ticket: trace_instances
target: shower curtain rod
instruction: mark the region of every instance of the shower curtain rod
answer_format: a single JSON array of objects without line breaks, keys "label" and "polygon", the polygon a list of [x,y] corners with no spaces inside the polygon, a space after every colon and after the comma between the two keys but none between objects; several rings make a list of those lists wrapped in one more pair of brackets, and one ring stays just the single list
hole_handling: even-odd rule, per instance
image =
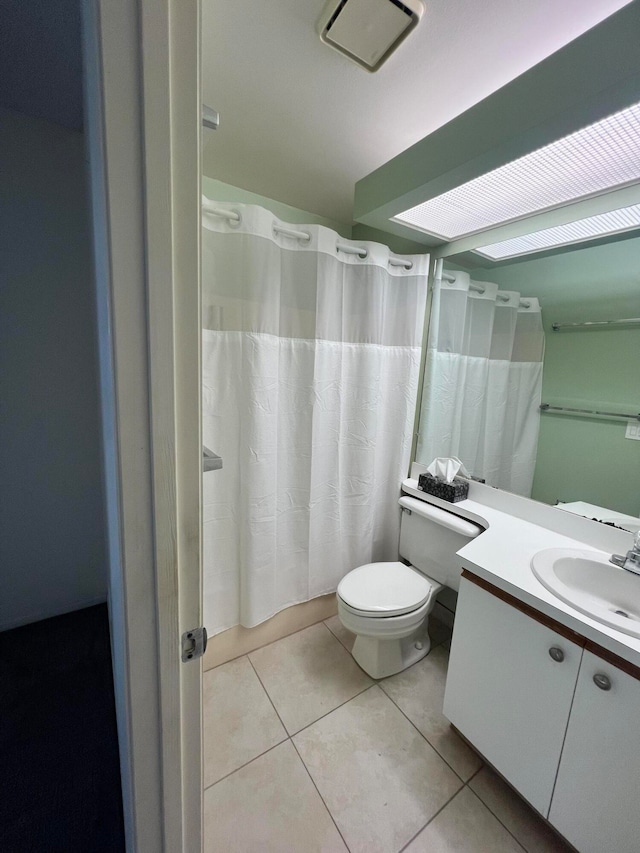
[{"label": "shower curtain rod", "polygon": [[564,329],[584,328],[620,326],[640,324],[640,318],[626,318],[601,321],[590,321],[571,323],[560,323],[554,322],[552,325],[552,331],[558,331]]},{"label": "shower curtain rod", "polygon": [[[473,290],[482,294],[484,293],[486,289],[480,285],[471,282],[469,286],[471,290]],[[441,278],[451,283],[455,282],[457,280],[455,275],[443,273]],[[509,302],[509,297],[498,293],[496,299],[502,302]],[[528,301],[520,300],[519,307],[530,308],[532,304]]]},{"label": "shower curtain rod", "polygon": [[[207,213],[230,221],[241,222],[241,217],[239,213],[233,211],[215,207],[203,202],[203,208]],[[277,224],[273,224],[273,231],[293,239],[303,240],[308,243],[311,239],[311,234],[305,231],[293,229]],[[336,251],[341,251],[347,254],[355,255],[363,259],[367,258],[369,253],[367,247],[357,246],[353,246],[341,243],[336,243]],[[413,262],[400,258],[394,258],[390,257],[388,260],[389,265],[403,268],[410,271],[413,267]]]},{"label": "shower curtain rod", "polygon": [[603,416],[627,420],[636,420],[640,421],[640,414],[615,412],[577,408],[562,406],[557,406],[544,403],[539,406],[541,412],[564,412],[572,414],[579,414]]}]

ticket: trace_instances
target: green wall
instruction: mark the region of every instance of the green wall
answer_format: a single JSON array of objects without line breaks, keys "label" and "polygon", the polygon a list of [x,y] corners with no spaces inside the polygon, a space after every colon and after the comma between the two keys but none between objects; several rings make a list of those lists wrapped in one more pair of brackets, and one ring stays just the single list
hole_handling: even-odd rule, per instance
[{"label": "green wall", "polygon": [[[477,269],[471,273],[474,279],[492,281],[507,289],[517,289],[524,295],[538,297],[542,307],[546,338],[543,386],[543,402],[618,410],[625,412],[640,412],[640,327],[553,332],[552,322],[572,322],[640,316],[640,237],[605,245],[507,265],[492,269]],[[626,422],[578,416],[542,414],[532,498],[546,502],[583,500],[637,516],[640,512],[640,442],[624,438]]]},{"label": "green wall", "polygon": [[366,225],[359,223],[354,223],[352,231],[352,236],[354,240],[371,241],[381,243],[388,246],[392,251],[398,254],[425,254],[429,252],[429,247],[421,243]]},{"label": "green wall", "polygon": [[346,238],[352,238],[352,228],[351,223],[345,223],[329,219],[318,215],[263,196],[253,192],[227,184],[218,180],[202,176],[202,192],[207,198],[223,202],[234,202],[259,205],[268,209],[276,216],[284,221],[297,224],[317,224],[333,229]]}]

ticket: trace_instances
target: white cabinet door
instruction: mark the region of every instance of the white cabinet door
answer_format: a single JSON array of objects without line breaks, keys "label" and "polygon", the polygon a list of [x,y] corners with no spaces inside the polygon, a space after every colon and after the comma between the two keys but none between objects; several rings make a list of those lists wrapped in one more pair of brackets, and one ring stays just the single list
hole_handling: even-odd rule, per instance
[{"label": "white cabinet door", "polygon": [[582,653],[581,647],[463,577],[457,605],[443,713],[507,780],[545,817],[548,813]]},{"label": "white cabinet door", "polygon": [[640,739],[638,732],[640,717],[640,680],[621,671],[586,650],[583,658],[551,808],[550,821],[581,853],[602,853],[608,851],[619,853],[637,853],[640,848]]}]

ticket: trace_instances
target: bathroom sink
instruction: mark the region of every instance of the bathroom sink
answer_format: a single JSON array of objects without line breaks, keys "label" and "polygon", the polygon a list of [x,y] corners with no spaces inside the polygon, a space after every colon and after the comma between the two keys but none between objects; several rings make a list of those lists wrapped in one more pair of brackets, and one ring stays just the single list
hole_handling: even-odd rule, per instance
[{"label": "bathroom sink", "polygon": [[607,555],[596,551],[565,549],[547,549],[537,553],[532,559],[531,564],[534,575],[551,593],[593,619],[627,634],[640,638],[640,577],[610,563]]}]

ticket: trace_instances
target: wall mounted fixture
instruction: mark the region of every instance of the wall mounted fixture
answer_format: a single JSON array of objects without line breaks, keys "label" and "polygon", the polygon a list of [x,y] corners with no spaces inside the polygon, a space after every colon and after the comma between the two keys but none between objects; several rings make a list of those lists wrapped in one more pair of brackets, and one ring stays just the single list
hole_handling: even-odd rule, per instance
[{"label": "wall mounted fixture", "polygon": [[640,318],[624,318],[620,319],[597,321],[588,321],[572,323],[552,323],[552,331],[602,328],[615,328],[619,327],[623,328],[627,326],[640,324]]},{"label": "wall mounted fixture", "polygon": [[621,239],[640,231],[640,74],[637,61],[637,36],[640,26],[640,3],[630,3],[484,99],[429,134],[357,182],[354,197],[354,218],[357,223],[423,244],[435,258],[458,257],[461,264],[486,267],[534,252],[557,252],[572,244]]},{"label": "wall mounted fixture", "polygon": [[423,0],[328,0],[317,23],[321,41],[344,55],[369,72],[376,72],[418,24],[424,12]]},{"label": "wall mounted fixture", "polygon": [[[457,239],[543,211],[552,209],[640,181],[640,102],[575,132],[396,215],[393,219],[446,240]],[[635,225],[639,224],[636,210]]]},{"label": "wall mounted fixture", "polygon": [[563,246],[570,245],[601,237],[609,236],[640,228],[640,203],[631,206],[566,223],[562,225],[544,229],[487,245],[478,247],[473,251],[492,260],[502,260]]},{"label": "wall mounted fixture", "polygon": [[572,415],[576,414],[605,417],[626,420],[636,420],[640,421],[640,413],[624,413],[607,411],[603,411],[596,409],[588,409],[560,406],[544,403],[540,405],[540,412],[553,412],[564,413]]},{"label": "wall mounted fixture", "polygon": [[215,110],[203,104],[202,109],[202,123],[205,128],[210,129],[218,129],[219,125],[219,113]]}]

